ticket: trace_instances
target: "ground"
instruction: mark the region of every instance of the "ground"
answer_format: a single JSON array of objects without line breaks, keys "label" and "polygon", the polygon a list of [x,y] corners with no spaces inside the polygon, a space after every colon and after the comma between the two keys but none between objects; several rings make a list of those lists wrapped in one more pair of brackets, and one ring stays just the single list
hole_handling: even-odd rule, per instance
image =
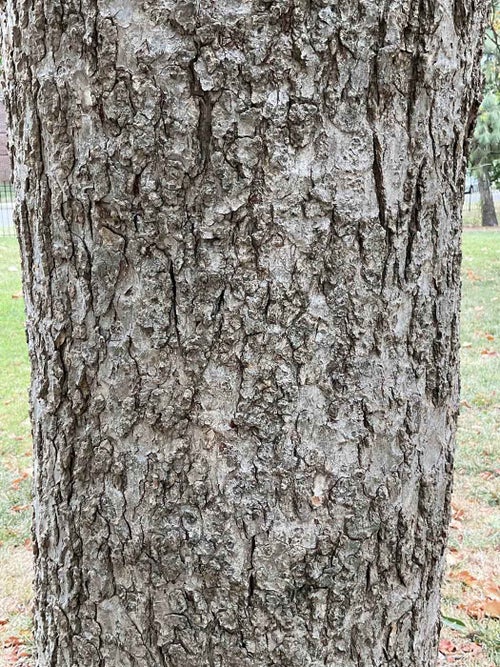
[{"label": "ground", "polygon": [[[464,226],[469,227],[469,226],[480,227],[482,223],[481,216],[481,211],[479,193],[475,192],[471,196],[466,194],[462,213],[463,217],[463,222]],[[498,221],[500,221],[500,192],[494,189],[493,194]]]},{"label": "ground", "polygon": [[[448,568],[443,590],[443,604],[444,626],[441,646],[447,661],[469,667],[486,667],[500,664],[500,590],[494,580],[500,571],[500,514],[498,510],[500,498],[500,460],[499,456],[500,390],[500,232],[476,230],[465,231],[463,241],[463,288],[461,326],[462,347],[461,352],[461,400],[452,519],[447,557]],[[452,629],[453,624],[459,628],[458,632]]]},{"label": "ground", "polygon": [[[443,589],[443,626],[440,661],[443,665],[454,664],[464,667],[481,667],[500,666],[500,590],[493,577],[500,572],[500,515],[498,511],[500,496],[500,467],[498,439],[500,408],[500,231],[465,231],[463,247],[462,368],[462,395],[452,520],[447,558],[448,567]],[[24,312],[21,292],[19,260],[15,238],[0,238],[0,612],[0,667],[32,665],[30,628],[31,580],[30,504],[31,456],[27,396],[29,370],[23,324]]]}]

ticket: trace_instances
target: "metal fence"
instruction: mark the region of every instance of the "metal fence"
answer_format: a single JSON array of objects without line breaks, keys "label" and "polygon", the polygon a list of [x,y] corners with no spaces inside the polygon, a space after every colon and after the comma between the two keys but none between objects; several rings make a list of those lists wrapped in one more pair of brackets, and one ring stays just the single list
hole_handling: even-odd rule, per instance
[{"label": "metal fence", "polygon": [[15,236],[15,230],[13,220],[14,192],[10,183],[6,182],[0,182],[0,236]]}]

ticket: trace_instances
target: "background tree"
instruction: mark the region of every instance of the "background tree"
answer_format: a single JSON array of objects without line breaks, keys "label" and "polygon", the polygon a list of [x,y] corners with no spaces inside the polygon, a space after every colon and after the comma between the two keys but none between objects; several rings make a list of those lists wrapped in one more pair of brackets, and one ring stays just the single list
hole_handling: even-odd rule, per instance
[{"label": "background tree", "polygon": [[477,176],[480,194],[482,226],[499,226],[491,186],[492,182],[500,182],[500,35],[500,10],[497,1],[492,6],[490,22],[486,32],[482,68],[484,76],[484,98],[480,108],[473,138],[470,159],[470,163],[473,173]]},{"label": "background tree", "polygon": [[442,560],[446,537],[458,395],[457,375],[461,196],[466,160],[465,144],[475,115],[484,4],[459,1],[291,0],[120,2],[113,0],[7,0],[3,39],[11,127],[32,373],[31,397],[34,443],[36,591],[35,630],[39,667],[159,667],[373,666],[429,667],[436,657]]}]

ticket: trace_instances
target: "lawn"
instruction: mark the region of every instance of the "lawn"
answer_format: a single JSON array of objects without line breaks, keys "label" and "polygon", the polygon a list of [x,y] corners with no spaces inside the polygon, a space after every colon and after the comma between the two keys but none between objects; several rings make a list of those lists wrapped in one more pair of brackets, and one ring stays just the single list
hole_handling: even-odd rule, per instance
[{"label": "lawn", "polygon": [[17,244],[14,238],[0,238],[0,574],[0,666],[27,663],[22,653],[29,653],[30,643],[30,620],[29,611],[31,594],[30,587],[31,560],[30,529],[31,512],[30,507],[31,459],[30,430],[28,414],[28,395],[29,369],[24,328],[24,306],[21,291],[21,277]]},{"label": "lawn", "polygon": [[[444,627],[441,642],[441,663],[467,667],[483,667],[500,666],[500,598],[494,575],[500,571],[499,517],[500,466],[498,447],[500,364],[500,232],[479,230],[465,232],[463,246],[462,378],[462,395],[452,520],[447,558],[448,566],[443,591]],[[23,325],[24,313],[21,294],[19,259],[14,238],[0,238],[0,591],[0,667],[30,665],[30,589],[31,561],[29,492],[31,475],[30,446],[27,394],[29,371]]]},{"label": "lawn", "polygon": [[442,634],[442,647],[451,663],[474,667],[487,667],[500,664],[500,594],[497,577],[500,570],[500,515],[499,511],[500,491],[499,429],[500,415],[500,231],[465,231],[463,241],[463,285],[461,327],[461,412],[459,424],[452,520],[447,558],[448,569],[443,591],[443,615],[456,620],[456,631],[450,629],[453,620],[448,621]]}]

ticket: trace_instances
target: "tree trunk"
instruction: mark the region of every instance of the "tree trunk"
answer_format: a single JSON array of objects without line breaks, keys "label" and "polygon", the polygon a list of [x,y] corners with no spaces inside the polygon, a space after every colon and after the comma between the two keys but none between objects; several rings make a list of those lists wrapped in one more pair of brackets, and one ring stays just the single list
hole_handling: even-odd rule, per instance
[{"label": "tree trunk", "polygon": [[496,213],[494,201],[491,189],[491,183],[488,168],[481,165],[477,170],[480,199],[481,210],[482,226],[491,227],[498,226],[498,221]]},{"label": "tree trunk", "polygon": [[448,516],[458,391],[458,342],[460,219],[466,141],[476,108],[477,66],[484,6],[459,0],[409,1],[247,0],[133,2],[129,0],[7,0],[4,53],[18,204],[17,223],[22,252],[32,374],[36,580],[35,632],[39,667],[177,667],[430,666],[436,658],[440,582]]}]

